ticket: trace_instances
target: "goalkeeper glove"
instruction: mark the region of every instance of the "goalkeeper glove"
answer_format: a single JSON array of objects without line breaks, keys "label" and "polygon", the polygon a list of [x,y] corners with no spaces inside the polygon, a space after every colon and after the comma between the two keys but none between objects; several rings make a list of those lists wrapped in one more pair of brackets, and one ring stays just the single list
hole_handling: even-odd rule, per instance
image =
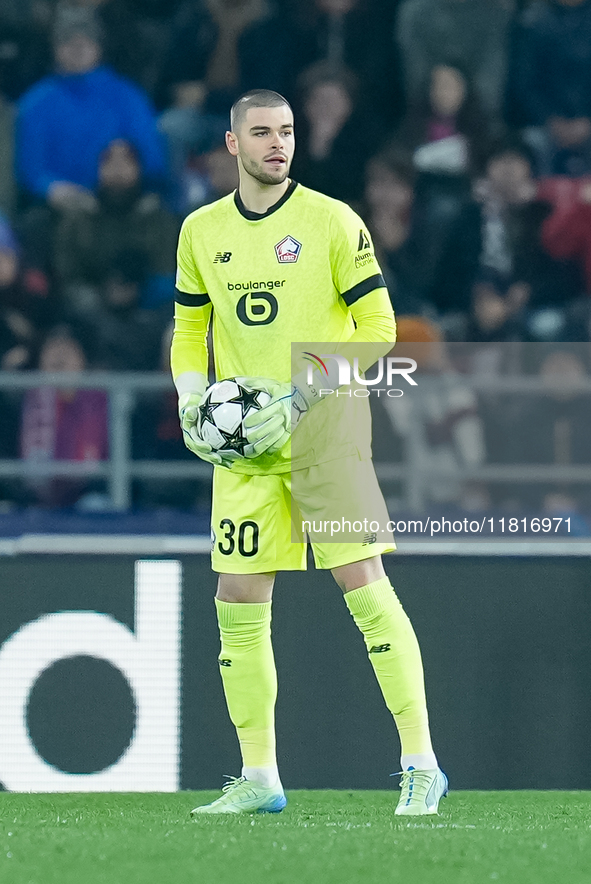
[{"label": "goalkeeper glove", "polygon": [[193,453],[202,459],[212,464],[230,468],[232,461],[240,456],[230,451],[221,453],[214,451],[211,445],[199,436],[199,406],[203,398],[206,386],[197,391],[183,393],[179,397],[179,417],[185,445]]},{"label": "goalkeeper glove", "polygon": [[258,411],[246,417],[244,423],[248,443],[244,450],[245,457],[254,458],[264,453],[273,453],[280,450],[315,402],[319,401],[317,391],[304,383],[298,383],[297,377],[292,384],[281,383],[267,378],[249,378],[243,379],[251,387],[268,393],[271,397],[271,401]]}]

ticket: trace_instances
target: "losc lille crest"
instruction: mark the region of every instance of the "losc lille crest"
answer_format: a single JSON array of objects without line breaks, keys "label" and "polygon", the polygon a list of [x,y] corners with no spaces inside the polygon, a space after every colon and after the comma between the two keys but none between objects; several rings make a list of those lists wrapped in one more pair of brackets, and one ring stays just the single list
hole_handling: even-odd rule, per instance
[{"label": "losc lille crest", "polygon": [[303,245],[291,236],[287,236],[274,246],[278,262],[281,263],[295,263],[298,259]]}]

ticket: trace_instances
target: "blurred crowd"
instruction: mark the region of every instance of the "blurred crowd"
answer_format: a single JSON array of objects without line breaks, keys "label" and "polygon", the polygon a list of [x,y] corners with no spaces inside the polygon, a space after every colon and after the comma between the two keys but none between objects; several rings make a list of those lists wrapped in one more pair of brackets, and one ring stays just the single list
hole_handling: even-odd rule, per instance
[{"label": "blurred crowd", "polygon": [[[295,110],[297,146],[292,175],[298,182],[350,203],[367,220],[398,317],[411,316],[430,324],[447,342],[590,341],[591,327],[591,0],[223,0],[0,0],[0,370],[43,369],[52,350],[93,369],[161,371],[171,323],[177,233],[185,214],[232,191],[238,183],[235,162],[223,147],[230,105],[243,91],[259,87],[277,90],[288,98]],[[60,444],[57,426],[67,406],[31,394],[16,418],[5,398],[0,403],[0,421],[15,432],[2,434],[0,458]],[[148,422],[154,433],[145,457],[180,441],[170,402]],[[107,410],[97,402],[93,412],[97,451],[104,449],[98,417]]]}]

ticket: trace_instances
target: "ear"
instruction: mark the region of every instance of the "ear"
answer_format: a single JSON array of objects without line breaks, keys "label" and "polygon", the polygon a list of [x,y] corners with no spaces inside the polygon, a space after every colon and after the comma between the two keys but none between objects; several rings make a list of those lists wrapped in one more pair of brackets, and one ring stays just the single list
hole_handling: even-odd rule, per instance
[{"label": "ear", "polygon": [[238,141],[236,136],[232,131],[227,131],[225,135],[225,140],[227,148],[229,152],[232,156],[237,156],[239,151],[238,145]]}]

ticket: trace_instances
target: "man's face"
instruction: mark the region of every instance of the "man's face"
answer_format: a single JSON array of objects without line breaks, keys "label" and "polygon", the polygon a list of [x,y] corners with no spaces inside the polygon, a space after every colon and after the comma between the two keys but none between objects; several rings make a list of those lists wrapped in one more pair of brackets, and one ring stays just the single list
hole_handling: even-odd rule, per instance
[{"label": "man's face", "polygon": [[101,162],[99,170],[99,179],[101,184],[109,189],[122,190],[134,187],[138,183],[140,176],[140,171],[137,160],[129,146],[126,142],[118,140],[111,143]]},{"label": "man's face", "polygon": [[266,185],[282,184],[288,175],[295,149],[293,116],[289,107],[284,105],[273,108],[248,108],[244,119],[235,132],[227,132],[226,141],[228,149],[232,155],[237,157],[239,164],[245,172],[260,183]]},{"label": "man's face", "polygon": [[205,162],[211,185],[219,196],[226,195],[235,190],[239,183],[236,163],[233,158],[223,146],[222,146],[205,155]]},{"label": "man's face", "polygon": [[82,350],[80,346],[75,340],[65,337],[55,337],[48,340],[44,345],[40,353],[39,364],[40,370],[48,372],[65,371],[70,371],[74,372],[84,370],[85,366],[85,358]]},{"label": "man's face", "polygon": [[398,216],[408,212],[413,202],[414,192],[412,184],[380,162],[375,161],[369,165],[366,178],[365,195],[367,201],[373,210],[386,212],[390,215]]},{"label": "man's face", "polygon": [[535,191],[535,185],[532,178],[531,166],[527,159],[519,154],[509,151],[495,157],[489,162],[487,176],[496,193],[511,204],[517,204],[532,198]]},{"label": "man's face", "polygon": [[353,104],[351,96],[346,87],[340,82],[327,80],[316,84],[311,90],[305,103],[304,113],[312,126],[331,123],[338,132],[353,112]]},{"label": "man's face", "polygon": [[433,69],[431,77],[430,95],[431,107],[435,112],[444,116],[452,116],[458,113],[466,97],[466,84],[460,72],[455,68],[443,65],[438,65]]},{"label": "man's face", "polygon": [[74,74],[86,73],[92,70],[99,64],[101,56],[101,50],[98,43],[84,34],[75,34],[67,40],[57,45],[55,51],[58,67],[63,73]]}]

